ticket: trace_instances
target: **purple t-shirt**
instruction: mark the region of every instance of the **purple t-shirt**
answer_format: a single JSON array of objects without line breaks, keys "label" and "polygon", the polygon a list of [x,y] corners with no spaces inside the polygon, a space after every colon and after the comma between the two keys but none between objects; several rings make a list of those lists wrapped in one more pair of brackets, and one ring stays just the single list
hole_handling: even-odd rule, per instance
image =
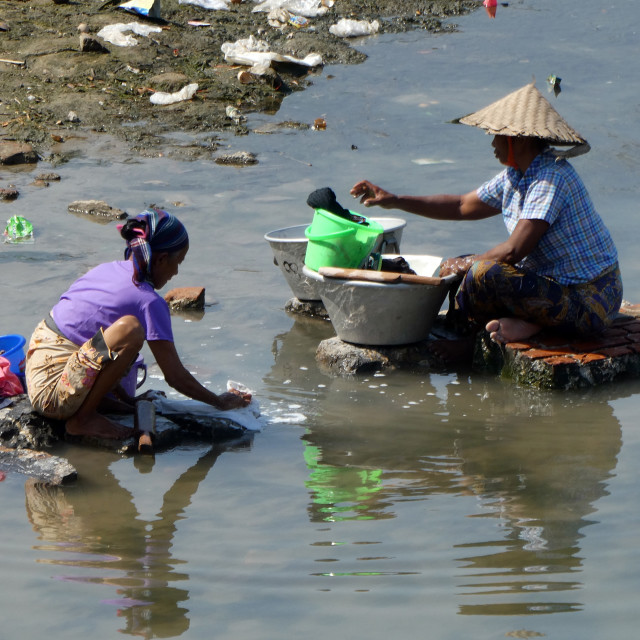
[{"label": "purple t-shirt", "polygon": [[106,329],[122,316],[129,315],[135,316],[144,328],[147,341],[162,340],[173,341],[170,314],[168,304],[153,288],[149,283],[134,284],[133,279],[133,263],[129,261],[118,261],[99,265],[77,279],[61,297],[59,302],[52,308],[52,316],[57,326],[66,337],[79,346],[94,336],[100,328]]}]

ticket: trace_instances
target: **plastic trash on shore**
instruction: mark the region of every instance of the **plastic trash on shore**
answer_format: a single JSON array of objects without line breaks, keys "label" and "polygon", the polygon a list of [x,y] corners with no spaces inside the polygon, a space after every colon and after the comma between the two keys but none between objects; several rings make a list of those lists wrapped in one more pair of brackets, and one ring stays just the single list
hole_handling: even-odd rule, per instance
[{"label": "plastic trash on shore", "polygon": [[252,9],[252,12],[270,12],[275,9],[285,9],[293,14],[301,15],[307,18],[312,18],[326,14],[329,8],[334,4],[333,0],[265,0]]},{"label": "plastic trash on shore", "polygon": [[30,244],[35,242],[33,234],[33,226],[28,220],[20,216],[14,215],[8,221],[3,234],[5,243],[16,244],[20,243],[25,244]]},{"label": "plastic trash on shore", "polygon": [[130,0],[118,6],[120,8],[144,16],[157,19],[161,18],[161,0]]},{"label": "plastic trash on shore", "polygon": [[198,89],[199,86],[196,82],[191,84],[187,85],[177,92],[172,93],[160,92],[160,91],[153,93],[150,97],[150,101],[152,104],[163,105],[168,105],[192,99]]},{"label": "plastic trash on shore", "polygon": [[179,4],[188,4],[193,5],[209,10],[229,10],[229,5],[232,0],[179,0]]},{"label": "plastic trash on shore", "polygon": [[147,37],[152,33],[158,33],[162,31],[161,27],[156,27],[142,24],[137,22],[119,23],[108,25],[102,28],[96,35],[106,41],[117,46],[134,46],[139,43],[133,36],[127,33],[130,31],[137,35]]},{"label": "plastic trash on shore", "polygon": [[308,67],[315,67],[323,64],[321,55],[317,53],[311,53],[301,59],[288,55],[281,54],[269,51],[269,45],[264,41],[256,39],[252,34],[249,38],[239,40],[234,43],[228,42],[223,44],[221,47],[225,60],[230,63],[244,65],[256,68],[256,74],[260,76],[260,68],[264,74],[264,66],[270,66],[272,62],[285,62],[297,64]]},{"label": "plastic trash on shore", "polygon": [[354,37],[372,35],[378,32],[380,24],[378,20],[371,21],[347,19],[343,18],[329,28],[330,33],[338,37]]}]

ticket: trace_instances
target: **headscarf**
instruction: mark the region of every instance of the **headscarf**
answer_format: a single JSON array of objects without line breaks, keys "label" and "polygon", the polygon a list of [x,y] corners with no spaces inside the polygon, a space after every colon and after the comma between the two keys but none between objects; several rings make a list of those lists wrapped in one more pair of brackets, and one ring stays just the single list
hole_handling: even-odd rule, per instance
[{"label": "headscarf", "polygon": [[139,283],[146,282],[153,284],[151,270],[151,259],[154,252],[164,252],[173,253],[179,251],[189,244],[188,235],[185,227],[175,216],[161,209],[149,208],[136,216],[128,219],[123,225],[117,225],[121,235],[128,243],[124,253],[125,260],[132,258],[134,266],[134,281]]}]

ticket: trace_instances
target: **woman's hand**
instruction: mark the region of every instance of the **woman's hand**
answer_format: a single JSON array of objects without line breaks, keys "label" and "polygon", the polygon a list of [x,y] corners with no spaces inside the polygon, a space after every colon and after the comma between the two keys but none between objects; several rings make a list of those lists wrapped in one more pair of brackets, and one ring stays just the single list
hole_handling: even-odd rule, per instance
[{"label": "woman's hand", "polygon": [[469,255],[458,257],[445,259],[440,266],[439,273],[440,278],[450,275],[459,275],[463,276],[477,259],[477,255]]},{"label": "woman's hand", "polygon": [[246,407],[251,401],[251,393],[241,392],[237,390],[232,390],[217,396],[218,400],[217,408],[224,411]]},{"label": "woman's hand", "polygon": [[364,180],[355,184],[350,191],[351,195],[360,199],[361,204],[367,207],[374,206],[379,206],[386,209],[391,208],[396,208],[396,196],[393,194],[377,186],[366,180]]}]

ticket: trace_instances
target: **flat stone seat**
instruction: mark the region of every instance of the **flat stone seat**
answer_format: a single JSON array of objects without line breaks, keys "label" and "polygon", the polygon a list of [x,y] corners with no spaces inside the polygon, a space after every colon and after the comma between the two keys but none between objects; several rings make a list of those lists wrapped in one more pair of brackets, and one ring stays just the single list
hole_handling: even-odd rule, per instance
[{"label": "flat stone seat", "polygon": [[568,389],[590,387],[610,382],[620,377],[638,377],[640,373],[640,319],[630,313],[640,312],[640,306],[628,305],[610,327],[600,336],[593,338],[571,338],[557,334],[543,332],[527,340],[500,345],[493,343],[485,332],[479,337],[474,354],[474,369],[494,372],[519,384],[546,389]]},{"label": "flat stone seat", "polygon": [[[492,342],[487,332],[481,332],[476,339],[472,367],[476,372],[497,375],[523,385],[544,389],[573,389],[590,387],[608,383],[618,378],[640,377],[640,305],[625,303],[620,314],[611,327],[596,338],[573,338],[549,332],[543,332],[527,340],[501,345]],[[467,368],[464,364],[457,367],[440,362],[430,350],[432,340],[445,340],[454,341],[464,339],[446,327],[445,316],[441,313],[428,339],[414,344],[394,346],[367,346],[350,344],[335,337],[321,341],[316,352],[316,359],[320,367],[331,374],[350,375],[395,368],[410,367],[438,371]]]}]

